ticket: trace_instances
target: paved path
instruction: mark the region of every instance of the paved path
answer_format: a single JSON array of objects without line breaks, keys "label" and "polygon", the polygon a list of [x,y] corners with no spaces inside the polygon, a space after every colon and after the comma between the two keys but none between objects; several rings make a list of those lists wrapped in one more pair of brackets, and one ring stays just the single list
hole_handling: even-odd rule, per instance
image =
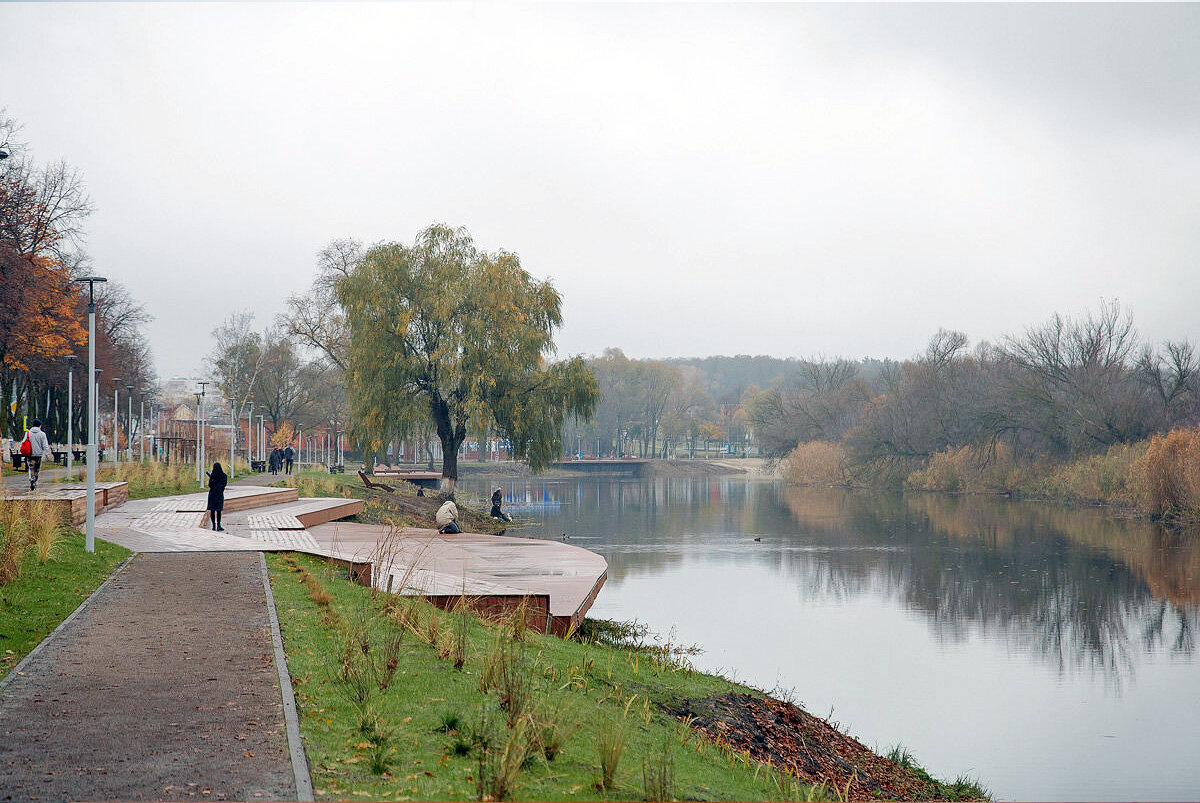
[{"label": "paved path", "polygon": [[[24,490],[28,490],[28,474],[24,471],[17,471],[12,469],[11,462],[4,462],[3,473],[0,483],[5,488]],[[39,473],[39,489],[45,488],[47,483],[51,483],[55,479],[66,475],[66,467],[59,467],[51,461],[45,461]],[[74,474],[78,477],[84,477],[84,467],[80,464],[74,464]]]},{"label": "paved path", "polygon": [[137,555],[127,568],[93,597],[88,606],[41,647],[0,692],[0,800],[267,800],[298,798],[288,746],[259,553],[194,552]]}]

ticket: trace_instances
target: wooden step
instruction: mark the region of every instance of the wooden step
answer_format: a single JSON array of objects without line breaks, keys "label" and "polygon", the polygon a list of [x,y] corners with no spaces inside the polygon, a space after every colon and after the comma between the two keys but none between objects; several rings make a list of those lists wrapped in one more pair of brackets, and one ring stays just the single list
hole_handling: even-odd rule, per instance
[{"label": "wooden step", "polygon": [[[241,511],[293,502],[299,499],[298,490],[294,488],[266,488],[242,486],[226,488],[223,511],[227,513]],[[207,493],[197,493],[180,498],[176,508],[176,512],[203,512],[207,510]]]}]

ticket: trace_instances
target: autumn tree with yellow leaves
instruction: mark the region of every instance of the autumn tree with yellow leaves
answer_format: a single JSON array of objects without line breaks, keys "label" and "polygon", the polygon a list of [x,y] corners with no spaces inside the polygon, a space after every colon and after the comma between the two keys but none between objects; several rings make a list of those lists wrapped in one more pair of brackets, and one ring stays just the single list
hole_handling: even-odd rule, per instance
[{"label": "autumn tree with yellow leaves", "polygon": [[355,436],[370,449],[378,449],[389,434],[432,424],[443,447],[443,478],[451,490],[457,477],[457,454],[468,432],[489,426],[509,437],[515,455],[526,459],[533,470],[544,468],[560,454],[562,426],[568,416],[590,416],[598,399],[597,383],[581,357],[551,363],[554,330],[562,325],[561,297],[549,282],[536,280],[521,267],[518,255],[503,250],[492,254],[477,249],[467,230],[436,224],[421,232],[413,244],[383,243],[370,248],[336,284],[335,295],[344,311],[349,329],[346,369]]},{"label": "autumn tree with yellow leaves", "polygon": [[[39,167],[28,156],[27,148],[18,138],[20,126],[0,112],[0,146],[8,157],[0,161],[0,401],[0,432],[7,436],[19,437],[25,415],[43,417],[52,442],[66,440],[66,356],[86,354],[86,305],[78,286],[71,280],[87,260],[82,248],[82,223],[93,209],[79,174],[63,162]],[[126,381],[148,390],[152,378],[148,349],[135,330],[150,318],[119,284],[104,287],[97,301],[99,328],[97,340],[98,367],[117,369]],[[86,371],[78,371],[75,386],[75,431],[79,439],[86,437]]]}]

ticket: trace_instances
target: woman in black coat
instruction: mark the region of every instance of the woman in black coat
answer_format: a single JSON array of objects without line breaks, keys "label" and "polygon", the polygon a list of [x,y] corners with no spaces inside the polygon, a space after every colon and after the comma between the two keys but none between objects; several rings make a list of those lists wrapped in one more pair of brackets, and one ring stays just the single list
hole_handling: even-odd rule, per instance
[{"label": "woman in black coat", "polygon": [[207,507],[212,529],[216,531],[225,531],[221,524],[221,518],[224,502],[224,494],[228,479],[222,468],[220,463],[215,463],[212,472],[206,472],[209,479],[209,487]]}]

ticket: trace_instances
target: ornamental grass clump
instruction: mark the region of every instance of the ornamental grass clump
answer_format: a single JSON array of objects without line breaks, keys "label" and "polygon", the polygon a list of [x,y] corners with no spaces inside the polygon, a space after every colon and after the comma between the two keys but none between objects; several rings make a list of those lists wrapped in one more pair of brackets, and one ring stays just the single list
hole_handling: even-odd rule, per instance
[{"label": "ornamental grass clump", "polygon": [[615,782],[617,771],[625,748],[626,738],[624,722],[613,716],[601,713],[597,731],[597,744],[600,774],[596,786],[603,791],[611,790]]},{"label": "ornamental grass clump", "polygon": [[25,558],[31,542],[28,521],[24,513],[24,503],[0,499],[0,585],[4,585],[18,579],[21,575]]},{"label": "ornamental grass clump", "polygon": [[38,561],[44,563],[56,557],[65,533],[62,511],[60,507],[45,499],[31,500],[27,505],[28,538],[37,555]]}]

